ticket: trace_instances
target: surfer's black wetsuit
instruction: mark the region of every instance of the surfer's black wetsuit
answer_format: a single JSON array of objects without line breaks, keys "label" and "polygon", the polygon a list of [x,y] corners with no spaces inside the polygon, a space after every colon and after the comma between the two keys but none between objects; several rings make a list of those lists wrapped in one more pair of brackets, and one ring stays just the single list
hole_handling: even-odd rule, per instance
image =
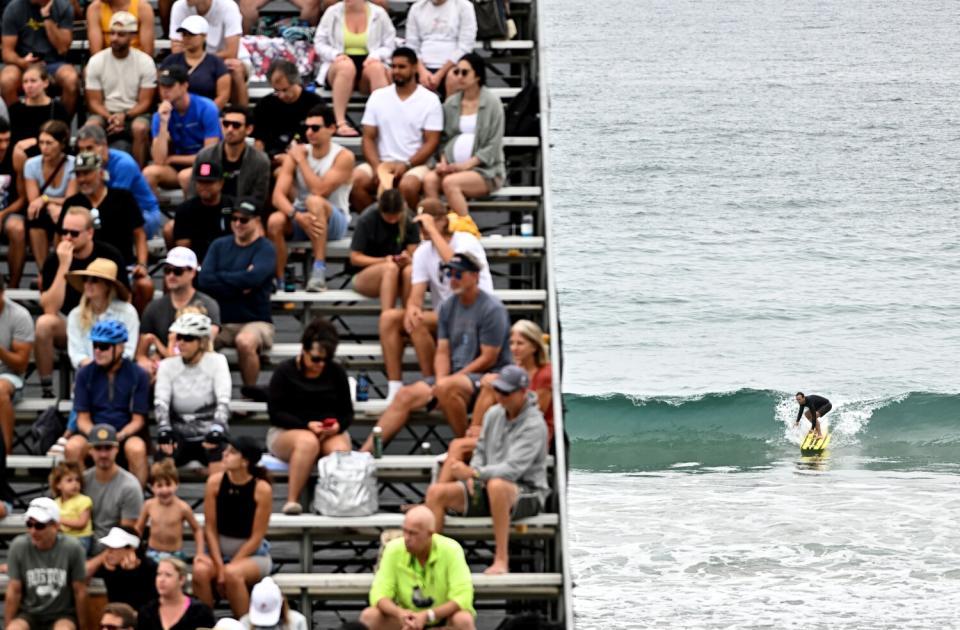
[{"label": "surfer's black wetsuit", "polygon": [[803,416],[804,408],[807,407],[813,412],[815,418],[818,413],[821,417],[825,415],[832,409],[832,405],[829,400],[821,396],[813,395],[805,395],[805,404],[800,406],[796,420],[798,423]]}]

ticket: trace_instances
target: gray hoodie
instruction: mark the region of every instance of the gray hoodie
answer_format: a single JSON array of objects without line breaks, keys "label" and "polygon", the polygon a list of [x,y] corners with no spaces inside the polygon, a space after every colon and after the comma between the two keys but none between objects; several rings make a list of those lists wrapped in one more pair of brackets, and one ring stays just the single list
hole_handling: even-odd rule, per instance
[{"label": "gray hoodie", "polygon": [[539,496],[542,508],[550,492],[547,476],[547,425],[539,408],[536,393],[530,391],[520,412],[515,420],[508,420],[505,409],[499,404],[492,406],[484,416],[482,432],[471,461],[471,466],[479,472],[481,479],[502,478],[517,484],[523,492],[533,492]]}]

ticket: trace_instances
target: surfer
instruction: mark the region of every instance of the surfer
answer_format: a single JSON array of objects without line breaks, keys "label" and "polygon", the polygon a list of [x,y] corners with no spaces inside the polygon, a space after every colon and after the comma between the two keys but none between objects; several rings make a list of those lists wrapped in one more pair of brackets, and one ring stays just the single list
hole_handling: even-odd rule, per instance
[{"label": "surfer", "polygon": [[[820,419],[832,409],[832,405],[829,400],[822,396],[812,395],[807,396],[802,392],[796,393],[796,400],[799,405],[795,426],[799,426],[799,422],[804,415],[812,423],[812,431],[818,439],[822,437]],[[808,410],[804,413],[805,406]]]}]

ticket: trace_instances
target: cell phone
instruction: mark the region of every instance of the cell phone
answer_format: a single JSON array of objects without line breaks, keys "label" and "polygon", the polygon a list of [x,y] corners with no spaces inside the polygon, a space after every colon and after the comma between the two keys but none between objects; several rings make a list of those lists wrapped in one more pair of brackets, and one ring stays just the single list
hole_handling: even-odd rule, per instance
[{"label": "cell phone", "polygon": [[334,418],[327,418],[322,421],[322,426],[326,429],[332,428],[337,422],[338,421]]}]

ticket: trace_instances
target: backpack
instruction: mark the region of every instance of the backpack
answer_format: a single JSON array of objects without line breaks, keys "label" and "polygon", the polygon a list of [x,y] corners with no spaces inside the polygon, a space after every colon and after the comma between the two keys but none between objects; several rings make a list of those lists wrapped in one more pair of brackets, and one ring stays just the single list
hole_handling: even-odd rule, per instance
[{"label": "backpack", "polygon": [[370,515],[378,511],[378,490],[376,476],[376,466],[371,453],[353,452],[335,452],[320,459],[318,463],[318,480],[315,487],[313,510],[325,516],[345,517]]},{"label": "backpack", "polygon": [[472,0],[476,16],[477,28],[476,40],[480,41],[506,38],[508,32],[505,6],[503,0]]},{"label": "backpack", "polygon": [[525,85],[511,101],[505,110],[505,136],[538,136],[540,131],[539,89],[536,81],[531,81]]},{"label": "backpack", "polygon": [[38,455],[45,455],[48,451],[66,431],[66,422],[58,410],[59,400],[40,414],[31,427],[30,434],[32,446],[31,453]]}]

